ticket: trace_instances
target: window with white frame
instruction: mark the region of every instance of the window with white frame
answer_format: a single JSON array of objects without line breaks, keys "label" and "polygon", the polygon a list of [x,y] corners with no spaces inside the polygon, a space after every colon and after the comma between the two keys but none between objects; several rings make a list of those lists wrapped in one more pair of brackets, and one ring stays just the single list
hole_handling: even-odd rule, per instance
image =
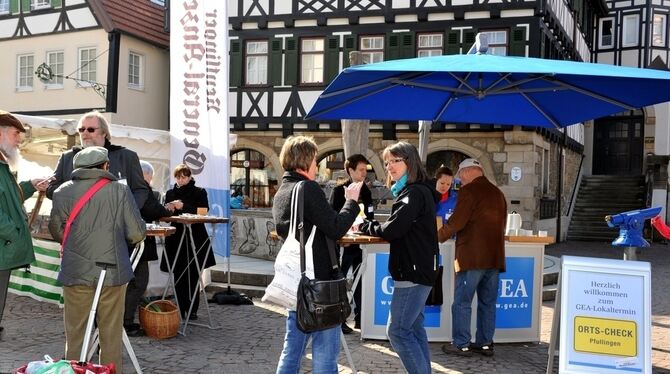
[{"label": "window with white frame", "polygon": [[480,31],[480,35],[484,35],[487,37],[488,47],[487,54],[493,55],[506,56],[508,47],[508,34],[506,30],[494,30],[490,31]]},{"label": "window with white frame", "polygon": [[93,84],[96,80],[97,65],[96,56],[97,51],[96,48],[80,48],[78,55],[78,79],[82,81],[78,83],[82,86],[89,86]]},{"label": "window with white frame", "polygon": [[417,57],[423,57],[438,56],[443,54],[443,33],[432,33],[430,34],[419,34],[417,41]]},{"label": "window with white frame", "polygon": [[46,53],[46,62],[50,69],[52,74],[54,75],[51,81],[46,84],[47,88],[63,88],[64,60],[64,51],[52,51]]},{"label": "window with white frame", "polygon": [[667,18],[667,14],[654,14],[653,23],[652,42],[652,46],[665,47],[666,43]]},{"label": "window with white frame", "polygon": [[324,78],[324,52],[325,42],[323,38],[301,39],[301,78],[300,82],[303,84],[314,84],[323,83]]},{"label": "window with white frame", "polygon": [[623,34],[622,47],[638,46],[639,24],[639,17],[638,13],[633,15],[625,15],[623,18]]},{"label": "window with white frame", "polygon": [[128,85],[131,88],[138,89],[142,89],[144,86],[144,72],[143,74],[144,66],[144,56],[140,54],[134,52],[130,52],[129,55]]},{"label": "window with white frame", "polygon": [[31,54],[26,54],[22,55],[19,55],[17,59],[17,90],[22,91],[29,91],[33,89],[34,63],[34,56]]},{"label": "window with white frame", "polygon": [[9,0],[0,0],[0,14],[7,13],[9,12]]},{"label": "window with white frame", "polygon": [[268,81],[268,76],[267,72],[268,66],[268,41],[246,41],[246,61],[245,63],[246,69],[245,73],[246,85],[266,85]]},{"label": "window with white frame", "polygon": [[366,64],[381,62],[384,60],[384,36],[364,36],[360,38],[360,50],[363,63]]},{"label": "window with white frame", "polygon": [[612,48],[614,45],[614,18],[601,18],[599,24],[600,22],[599,29],[599,48]]},{"label": "window with white frame", "polygon": [[50,0],[31,0],[30,2],[32,11],[33,10],[40,9],[49,8],[51,7]]}]

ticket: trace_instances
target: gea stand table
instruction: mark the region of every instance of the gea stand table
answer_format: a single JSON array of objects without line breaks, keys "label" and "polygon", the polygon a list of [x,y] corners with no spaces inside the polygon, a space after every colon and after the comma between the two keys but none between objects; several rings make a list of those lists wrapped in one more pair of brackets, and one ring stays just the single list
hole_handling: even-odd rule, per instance
[{"label": "gea stand table", "polygon": [[[505,247],[507,271],[501,274],[498,298],[496,305],[497,315],[494,342],[531,342],[540,340],[540,334],[542,295],[542,274],[544,258],[544,247],[555,240],[551,237],[506,237]],[[387,267],[389,247],[380,237],[376,241],[368,237],[360,236],[355,239],[346,239],[341,242],[361,244],[363,255],[361,268],[354,282],[355,288],[362,279],[362,296],[361,339],[387,339],[385,331],[392,291]],[[444,267],[442,279],[443,291],[443,306],[427,306],[425,312],[425,324],[429,341],[451,341],[451,307],[454,289],[454,270],[455,240],[449,240],[439,245],[441,263]],[[476,297],[474,298],[470,331],[474,333],[476,320]]]},{"label": "gea stand table", "polygon": [[[198,273],[198,281],[192,292],[190,306],[185,318],[182,320],[183,326],[180,333],[185,336],[186,334],[186,329],[189,324],[215,329],[221,328],[224,326],[213,326],[211,313],[207,301],[207,297],[205,291],[205,286],[202,282],[202,274],[205,269],[204,265],[207,261],[208,257],[213,254],[213,250],[212,246],[215,229],[215,224],[228,223],[228,218],[212,216],[207,216],[187,214],[183,214],[179,216],[164,217],[159,220],[165,222],[183,224],[184,229],[182,233],[177,251],[174,257],[174,262],[170,263],[167,250],[163,251],[168,268],[169,277],[162,298],[165,299],[168,288],[171,285],[174,291],[176,279],[177,281],[188,272],[191,261],[195,261],[196,266]],[[205,302],[208,318],[208,324],[197,323],[189,321],[193,308],[195,297],[198,291],[202,292]],[[193,257],[185,267],[184,271],[175,279],[174,269],[185,240],[190,240]],[[209,239],[208,244],[197,248],[193,237],[192,224],[205,224],[207,223],[212,225],[211,235],[208,231]],[[202,265],[198,259],[198,254],[205,250],[205,255]],[[174,292],[175,301],[179,309],[179,304],[176,293]]]}]

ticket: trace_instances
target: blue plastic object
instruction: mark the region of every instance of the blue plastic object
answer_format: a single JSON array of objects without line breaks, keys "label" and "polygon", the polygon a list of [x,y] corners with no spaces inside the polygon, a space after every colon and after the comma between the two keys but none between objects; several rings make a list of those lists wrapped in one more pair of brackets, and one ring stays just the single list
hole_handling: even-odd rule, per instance
[{"label": "blue plastic object", "polygon": [[645,209],[629,211],[613,215],[606,216],[605,219],[609,227],[619,227],[619,237],[612,242],[612,246],[629,247],[636,247],[640,248],[649,247],[650,245],[642,236],[642,230],[644,226],[644,221],[657,216],[661,211],[662,207],[655,207]]}]

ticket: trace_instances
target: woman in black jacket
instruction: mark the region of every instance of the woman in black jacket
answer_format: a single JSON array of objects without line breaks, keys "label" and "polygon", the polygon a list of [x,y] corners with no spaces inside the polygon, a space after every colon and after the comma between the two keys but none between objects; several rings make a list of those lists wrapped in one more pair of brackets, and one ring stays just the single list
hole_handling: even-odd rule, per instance
[{"label": "woman in black jacket", "polygon": [[[344,191],[347,200],[341,210],[337,212],[331,208],[319,184],[314,181],[317,169],[316,163],[317,147],[312,139],[304,136],[291,136],[285,141],[280,154],[280,162],[285,171],[281,185],[274,198],[272,210],[277,232],[284,240],[288,236],[291,212],[291,196],[294,186],[301,181],[305,181],[303,186],[304,198],[304,231],[307,237],[315,225],[316,230],[312,246],[315,278],[321,280],[335,280],[328,250],[327,240],[336,240],[342,237],[352,225],[359,210],[357,202],[360,193],[361,183],[354,183]],[[338,326],[328,329],[310,333],[304,333],[298,329],[295,310],[289,310],[286,325],[286,332],[283,349],[276,372],[279,374],[299,372],[301,360],[310,337],[312,338],[313,373],[338,373],[337,358],[339,353],[341,328]]]},{"label": "woman in black jacket", "polygon": [[[170,264],[174,264],[173,274],[175,282],[175,290],[182,318],[186,317],[193,299],[193,308],[190,315],[190,320],[196,320],[199,303],[199,296],[198,287],[199,275],[191,244],[187,234],[179,251],[179,246],[184,228],[183,224],[171,223],[176,229],[176,233],[166,238],[166,251]],[[174,207],[173,215],[179,215],[183,213],[196,214],[197,208],[208,207],[207,190],[195,186],[195,182],[191,176],[191,170],[185,164],[180,164],[175,169],[173,173],[176,183],[173,188],[166,192],[166,202]],[[207,268],[215,265],[214,253],[209,251],[210,240],[204,224],[200,223],[191,224],[192,235],[197,252],[197,260],[201,268]],[[162,271],[167,271],[167,265],[163,262],[161,266]],[[175,261],[177,251],[179,254]]]},{"label": "woman in black jacket", "polygon": [[438,256],[439,252],[435,216],[435,209],[439,196],[431,184],[415,147],[407,142],[399,142],[386,148],[382,154],[388,174],[388,183],[395,198],[390,218],[383,224],[376,221],[365,221],[359,230],[370,235],[382,237],[390,243],[389,271],[394,281],[394,286],[389,317],[387,325],[387,334],[406,371],[414,374],[431,373],[431,362],[426,332],[423,325],[425,302],[437,276]]}]

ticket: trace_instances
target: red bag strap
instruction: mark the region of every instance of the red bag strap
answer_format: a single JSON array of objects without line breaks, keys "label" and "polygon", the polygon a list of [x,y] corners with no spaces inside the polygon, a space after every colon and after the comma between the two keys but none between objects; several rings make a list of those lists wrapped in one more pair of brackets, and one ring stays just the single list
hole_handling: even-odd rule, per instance
[{"label": "red bag strap", "polygon": [[101,178],[95,183],[91,187],[77,202],[74,206],[72,211],[67,219],[66,224],[63,235],[61,246],[60,257],[63,258],[63,250],[73,222],[81,210],[94,194],[107,184],[111,182],[111,180],[105,178]]}]

